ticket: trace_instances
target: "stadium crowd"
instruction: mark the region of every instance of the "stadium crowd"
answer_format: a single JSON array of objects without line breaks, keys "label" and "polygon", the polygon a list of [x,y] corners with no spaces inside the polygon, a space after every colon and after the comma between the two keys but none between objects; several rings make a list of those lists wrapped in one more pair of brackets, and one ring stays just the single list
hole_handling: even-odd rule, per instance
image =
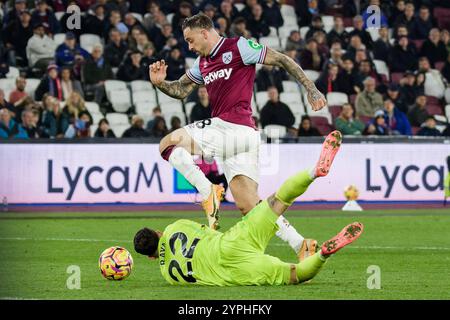
[{"label": "stadium crowd", "polygon": [[[432,0],[398,1],[358,0],[302,0],[292,1],[258,0],[237,1],[229,0],[185,0],[181,1],[129,0],[13,0],[0,2],[1,37],[0,42],[0,138],[161,137],[187,123],[208,118],[211,114],[207,90],[202,86],[182,102],[171,98],[153,88],[149,82],[148,65],[162,58],[169,64],[167,80],[176,80],[194,63],[195,55],[189,51],[180,27],[183,19],[201,11],[213,19],[215,27],[222,36],[254,38],[261,43],[283,52],[299,63],[328,101],[328,107],[313,113],[306,99],[304,90],[283,70],[275,67],[258,65],[252,106],[256,125],[270,136],[293,138],[304,136],[325,135],[335,127],[345,135],[395,135],[450,136],[450,2]],[[381,28],[368,28],[374,19],[367,9],[369,5],[379,5]],[[72,11],[65,11],[74,4],[81,10],[78,28]]]}]

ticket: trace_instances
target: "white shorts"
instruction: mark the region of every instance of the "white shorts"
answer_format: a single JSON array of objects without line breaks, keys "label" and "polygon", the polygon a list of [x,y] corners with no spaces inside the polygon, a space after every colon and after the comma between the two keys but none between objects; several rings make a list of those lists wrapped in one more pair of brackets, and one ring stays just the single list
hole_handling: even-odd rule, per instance
[{"label": "white shorts", "polygon": [[222,167],[228,182],[232,180],[234,176],[242,175],[246,176],[257,182],[259,181],[259,149],[261,141],[260,133],[256,130],[247,126],[230,123],[216,117],[195,122],[184,127],[193,140],[197,143],[206,159],[214,157]]}]

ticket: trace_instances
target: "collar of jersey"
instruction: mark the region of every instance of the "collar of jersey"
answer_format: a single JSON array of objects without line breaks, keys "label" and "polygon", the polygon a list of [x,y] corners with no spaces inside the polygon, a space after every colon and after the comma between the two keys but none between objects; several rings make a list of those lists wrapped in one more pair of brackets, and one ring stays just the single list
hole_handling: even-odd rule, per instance
[{"label": "collar of jersey", "polygon": [[213,48],[210,53],[210,58],[214,58],[217,53],[224,42],[225,38],[224,37],[220,37],[218,42],[217,43]]}]

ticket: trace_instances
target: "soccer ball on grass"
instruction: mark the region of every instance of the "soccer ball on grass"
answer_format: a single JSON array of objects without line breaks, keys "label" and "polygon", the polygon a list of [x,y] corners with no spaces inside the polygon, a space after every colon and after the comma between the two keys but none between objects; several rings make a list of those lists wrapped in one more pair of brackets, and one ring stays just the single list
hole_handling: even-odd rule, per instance
[{"label": "soccer ball on grass", "polygon": [[121,247],[115,246],[107,249],[102,252],[99,258],[99,266],[101,273],[106,279],[111,280],[122,280],[128,277],[131,273],[133,265],[133,260],[131,255],[126,249]]}]

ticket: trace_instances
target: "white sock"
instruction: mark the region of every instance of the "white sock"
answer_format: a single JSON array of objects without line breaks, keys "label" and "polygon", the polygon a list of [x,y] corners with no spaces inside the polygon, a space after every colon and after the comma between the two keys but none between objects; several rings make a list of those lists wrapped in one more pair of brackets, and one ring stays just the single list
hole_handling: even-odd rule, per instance
[{"label": "white sock", "polygon": [[296,229],[291,225],[289,223],[284,217],[283,215],[280,215],[276,222],[279,227],[279,229],[276,233],[277,236],[282,240],[288,243],[293,249],[296,253],[298,253],[300,249],[304,239],[304,237],[298,233]]},{"label": "white sock", "polygon": [[191,154],[185,149],[181,147],[177,147],[173,149],[173,150],[169,158],[169,163],[185,177],[191,184],[197,188],[203,199],[207,199],[211,192],[211,183],[204,174],[195,163],[193,159]]}]

